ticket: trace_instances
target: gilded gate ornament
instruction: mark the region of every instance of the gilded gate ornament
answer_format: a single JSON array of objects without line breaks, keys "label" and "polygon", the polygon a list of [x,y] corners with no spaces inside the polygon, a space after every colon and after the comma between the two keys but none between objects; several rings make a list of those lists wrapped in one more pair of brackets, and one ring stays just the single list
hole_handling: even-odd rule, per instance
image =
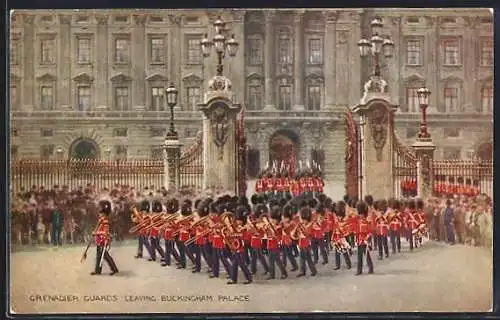
[{"label": "gilded gate ornament", "polygon": [[376,152],[376,157],[377,161],[382,161],[382,152],[387,140],[387,130],[389,119],[389,114],[384,106],[380,105],[374,108],[371,113],[370,126],[371,131],[374,145]]}]

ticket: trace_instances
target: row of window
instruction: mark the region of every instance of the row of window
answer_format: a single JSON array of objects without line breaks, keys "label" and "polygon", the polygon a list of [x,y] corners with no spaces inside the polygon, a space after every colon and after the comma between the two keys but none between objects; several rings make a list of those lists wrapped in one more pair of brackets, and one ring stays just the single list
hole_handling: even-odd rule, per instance
[{"label": "row of window", "polygon": [[[149,130],[149,134],[151,138],[158,137],[165,137],[166,133],[166,128],[156,127],[151,127]],[[128,137],[128,128],[114,128],[112,135],[114,137]],[[41,128],[40,131],[40,136],[45,138],[49,138],[54,136],[54,129]],[[191,138],[195,136],[197,132],[196,129],[190,128],[184,128],[184,138]],[[11,128],[11,136],[15,137],[19,136],[19,131],[15,128]]]},{"label": "row of window", "polygon": [[[442,64],[448,66],[462,65],[462,47],[461,38],[446,38],[441,41],[441,52]],[[424,42],[423,38],[406,38],[406,64],[410,66],[418,66],[423,64]],[[164,37],[149,37],[149,63],[154,64],[166,64],[167,48]],[[131,49],[132,43],[129,37],[119,37],[114,40],[113,54],[115,63],[129,63],[131,59]],[[262,38],[256,37],[249,37],[247,44],[247,62],[251,65],[261,65],[263,61],[263,50],[264,42]],[[89,64],[92,60],[92,37],[78,37],[76,41],[76,59],[78,64]],[[313,65],[319,65],[323,63],[323,43],[322,38],[310,38],[307,42],[307,63]],[[40,44],[40,64],[55,64],[57,52],[55,39],[41,39]],[[280,37],[277,42],[278,63],[282,65],[292,64],[293,54],[292,39]],[[187,64],[200,64],[202,58],[200,44],[201,37],[189,36],[187,40],[186,60]],[[480,51],[479,60],[480,66],[493,66],[493,43],[491,38],[482,38],[480,42]],[[18,64],[21,58],[20,39],[12,39],[10,53],[11,64]]]},{"label": "row of window", "polygon": [[[446,66],[455,66],[462,65],[462,51],[463,53],[461,38],[446,38],[441,41],[441,63]],[[414,38],[406,39],[406,65],[413,66],[418,66],[423,64],[424,48],[424,42],[423,38]],[[479,42],[480,49],[479,60],[479,65],[487,67],[493,66],[493,42],[491,38],[482,38]]]},{"label": "row of window", "polygon": [[[442,98],[442,102],[436,106],[438,112],[462,112],[462,108],[460,87],[447,86],[443,89]],[[263,105],[264,89],[261,82],[252,82],[248,84],[246,104],[249,109],[253,110],[262,108]],[[309,84],[306,89],[306,108],[309,110],[320,110],[323,103],[323,88],[322,84]],[[131,105],[130,88],[126,86],[114,88],[113,105],[113,110],[120,111],[127,111],[131,110]],[[290,110],[293,105],[293,94],[292,85],[280,83],[278,89],[277,104],[277,108],[281,110]],[[89,86],[78,86],[76,92],[76,103],[78,111],[89,111],[93,106],[91,93],[93,89]],[[152,87],[150,90],[150,101],[148,111],[165,111],[165,87]],[[419,101],[417,92],[420,87],[408,87],[406,90],[406,104],[401,105],[401,111],[413,113],[419,112]],[[476,111],[480,112],[489,113],[493,112],[493,87],[483,87],[481,91],[481,103],[477,106]],[[54,86],[42,86],[40,90],[40,107],[44,110],[53,110],[55,107],[54,92]],[[188,110],[197,110],[197,106],[202,100],[202,91],[201,87],[186,87],[186,98],[187,106],[183,109]],[[11,86],[11,104],[14,109],[19,107],[19,96],[17,86]]]},{"label": "row of window", "polygon": [[[446,138],[459,138],[461,135],[461,129],[457,127],[445,127],[447,128],[443,128],[443,137]],[[411,127],[406,129],[406,138],[409,139],[413,139],[417,137],[420,130],[418,127]]]},{"label": "row of window", "polygon": [[[462,94],[460,86],[453,86],[452,84],[448,84],[443,90],[442,97],[442,103],[439,103],[436,107],[438,112],[462,112],[461,94]],[[486,86],[481,89],[481,99],[480,104],[476,106],[476,111],[479,112],[489,113],[493,112],[493,97],[494,93],[492,87]],[[414,113],[419,111],[419,100],[417,92],[420,87],[408,87],[406,90],[406,104],[401,106],[401,111]]]}]

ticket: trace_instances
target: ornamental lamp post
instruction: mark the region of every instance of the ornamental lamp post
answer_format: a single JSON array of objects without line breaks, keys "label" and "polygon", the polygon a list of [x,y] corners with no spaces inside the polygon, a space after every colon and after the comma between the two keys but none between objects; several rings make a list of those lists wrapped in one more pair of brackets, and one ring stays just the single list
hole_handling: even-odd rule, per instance
[{"label": "ornamental lamp post", "polygon": [[178,90],[174,87],[175,86],[171,83],[169,87],[166,90],[166,102],[170,109],[170,129],[168,133],[167,132],[167,137],[176,136],[177,134],[175,130],[174,123],[174,108],[177,104],[178,94]]},{"label": "ornamental lamp post", "polygon": [[420,131],[418,134],[418,138],[422,140],[429,140],[432,138],[431,137],[428,131],[427,120],[427,116],[426,111],[429,105],[429,97],[431,93],[431,91],[425,86],[417,90],[417,97],[418,97],[421,114]]},{"label": "ornamental lamp post", "polygon": [[365,57],[371,54],[374,60],[374,69],[373,76],[379,77],[381,76],[380,67],[380,54],[382,53],[384,57],[389,58],[393,56],[394,47],[394,43],[388,36],[384,39],[381,35],[383,26],[382,20],[378,18],[374,18],[371,23],[372,33],[370,40],[362,39],[358,41],[358,45],[360,52],[361,57]]},{"label": "ornamental lamp post", "polygon": [[212,40],[208,40],[208,34],[205,34],[203,39],[200,42],[203,57],[208,58],[211,53],[212,46],[214,47],[217,54],[218,59],[217,70],[217,76],[223,76],[223,66],[222,61],[226,54],[231,57],[235,57],[238,51],[239,43],[234,39],[234,35],[233,33],[230,39],[226,39],[224,34],[229,30],[225,28],[226,24],[219,16],[213,24],[215,28],[215,35]]},{"label": "ornamental lamp post", "polygon": [[62,160],[63,156],[63,149],[60,147],[58,147],[56,151],[57,155],[57,160]]}]

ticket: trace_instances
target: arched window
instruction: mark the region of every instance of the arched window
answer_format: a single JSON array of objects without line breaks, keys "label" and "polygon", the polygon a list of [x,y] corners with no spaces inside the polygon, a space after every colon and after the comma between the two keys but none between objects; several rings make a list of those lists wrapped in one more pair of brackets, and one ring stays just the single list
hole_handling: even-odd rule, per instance
[{"label": "arched window", "polygon": [[251,178],[256,178],[260,171],[260,152],[258,149],[250,148],[247,153],[247,175]]}]

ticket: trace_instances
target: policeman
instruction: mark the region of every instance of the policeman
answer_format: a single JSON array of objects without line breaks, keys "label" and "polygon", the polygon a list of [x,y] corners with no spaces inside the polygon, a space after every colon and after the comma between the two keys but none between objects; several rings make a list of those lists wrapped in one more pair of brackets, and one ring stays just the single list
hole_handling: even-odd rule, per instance
[{"label": "policeman", "polygon": [[109,220],[109,216],[111,212],[111,203],[106,200],[102,200],[99,204],[100,210],[100,214],[96,231],[93,235],[97,246],[96,255],[96,259],[95,270],[90,275],[96,275],[101,274],[102,268],[102,264],[104,260],[106,261],[111,270],[110,275],[114,275],[119,271],[113,259],[109,253],[111,238]]}]

